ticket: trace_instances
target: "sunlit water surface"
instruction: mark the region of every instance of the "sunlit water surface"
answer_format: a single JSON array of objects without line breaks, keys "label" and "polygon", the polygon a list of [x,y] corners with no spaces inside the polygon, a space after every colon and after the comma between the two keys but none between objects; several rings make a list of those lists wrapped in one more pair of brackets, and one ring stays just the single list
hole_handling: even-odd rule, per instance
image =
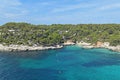
[{"label": "sunlit water surface", "polygon": [[63,48],[55,50],[37,51],[25,52],[0,52],[0,80],[120,80],[120,53],[111,51],[106,49],[82,49],[81,47],[77,46],[67,46]]}]

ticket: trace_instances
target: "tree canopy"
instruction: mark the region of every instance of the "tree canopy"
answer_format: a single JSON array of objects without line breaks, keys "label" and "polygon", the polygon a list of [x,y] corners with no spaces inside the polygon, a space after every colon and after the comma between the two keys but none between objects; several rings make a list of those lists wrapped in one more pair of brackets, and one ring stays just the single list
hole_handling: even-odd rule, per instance
[{"label": "tree canopy", "polygon": [[10,22],[5,24],[1,26],[0,27],[0,43],[8,45],[12,44],[16,44],[31,45],[43,45],[48,46],[60,44],[67,40],[72,40],[76,42],[77,41],[83,41],[92,43],[96,43],[98,41],[106,42],[110,42],[110,44],[116,46],[116,45],[120,45],[120,24],[79,24],[75,25],[69,24],[61,24],[43,25],[35,25],[27,23],[20,23]]}]

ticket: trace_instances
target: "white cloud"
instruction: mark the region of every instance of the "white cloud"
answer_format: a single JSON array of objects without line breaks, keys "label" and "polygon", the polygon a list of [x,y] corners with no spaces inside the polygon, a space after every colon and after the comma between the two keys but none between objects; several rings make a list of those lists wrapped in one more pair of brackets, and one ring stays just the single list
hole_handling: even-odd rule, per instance
[{"label": "white cloud", "polygon": [[13,19],[19,17],[23,16],[28,13],[28,12],[24,10],[19,13],[6,13],[3,15],[7,18]]},{"label": "white cloud", "polygon": [[27,14],[28,11],[24,9],[20,6],[22,6],[22,3],[18,0],[0,0],[0,16],[1,14],[0,18],[4,18],[13,19]]},{"label": "white cloud", "polygon": [[99,8],[99,10],[106,10],[111,9],[120,8],[120,3],[116,3],[116,4],[105,5]]},{"label": "white cloud", "polygon": [[2,8],[14,6],[19,6],[23,4],[21,3],[17,0],[0,0],[0,8]]},{"label": "white cloud", "polygon": [[84,8],[94,7],[96,5],[94,4],[77,4],[73,5],[70,5],[58,8],[53,9],[52,12],[61,12],[73,10],[77,9]]},{"label": "white cloud", "polygon": [[38,4],[44,6],[51,5],[52,5],[52,2],[42,2]]}]

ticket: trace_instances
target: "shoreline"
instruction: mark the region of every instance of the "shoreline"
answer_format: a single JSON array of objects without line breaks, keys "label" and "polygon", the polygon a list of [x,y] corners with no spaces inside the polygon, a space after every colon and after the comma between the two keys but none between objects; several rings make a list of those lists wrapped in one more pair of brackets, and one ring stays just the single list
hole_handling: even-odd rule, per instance
[{"label": "shoreline", "polygon": [[106,44],[106,41],[104,44],[97,46],[99,45],[94,45],[90,43],[82,42],[75,42],[77,43],[70,42],[66,42],[68,43],[64,43],[60,45],[50,46],[35,46],[21,45],[14,45],[12,44],[8,46],[3,46],[5,45],[0,44],[0,51],[5,51],[9,52],[18,51],[31,51],[44,50],[55,49],[59,49],[65,47],[63,46],[76,45],[81,46],[83,48],[88,49],[99,48],[103,48],[118,52],[120,52],[120,45],[116,46],[111,46],[108,44]]},{"label": "shoreline", "polygon": [[76,45],[81,46],[81,47],[86,49],[90,49],[94,48],[92,49],[97,48],[103,48],[108,49],[113,51],[120,52],[120,45],[115,46],[111,46],[110,47],[109,42],[104,42],[103,44],[99,45],[97,45],[89,43],[83,42],[77,42]]},{"label": "shoreline", "polygon": [[59,49],[63,47],[62,45],[48,46],[34,46],[20,45],[12,45],[14,44],[7,46],[3,46],[5,45],[0,44],[0,51],[9,51],[7,52],[11,51],[9,52],[16,51],[33,51],[42,50],[55,49]]}]

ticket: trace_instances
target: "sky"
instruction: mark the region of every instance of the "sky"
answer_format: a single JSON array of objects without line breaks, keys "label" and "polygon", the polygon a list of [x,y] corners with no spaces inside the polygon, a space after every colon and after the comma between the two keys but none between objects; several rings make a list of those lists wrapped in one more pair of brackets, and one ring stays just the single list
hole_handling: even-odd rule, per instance
[{"label": "sky", "polygon": [[119,24],[120,22],[120,0],[0,0],[0,25],[2,25],[8,22],[25,22],[35,24],[98,24],[111,23],[115,23]]}]

